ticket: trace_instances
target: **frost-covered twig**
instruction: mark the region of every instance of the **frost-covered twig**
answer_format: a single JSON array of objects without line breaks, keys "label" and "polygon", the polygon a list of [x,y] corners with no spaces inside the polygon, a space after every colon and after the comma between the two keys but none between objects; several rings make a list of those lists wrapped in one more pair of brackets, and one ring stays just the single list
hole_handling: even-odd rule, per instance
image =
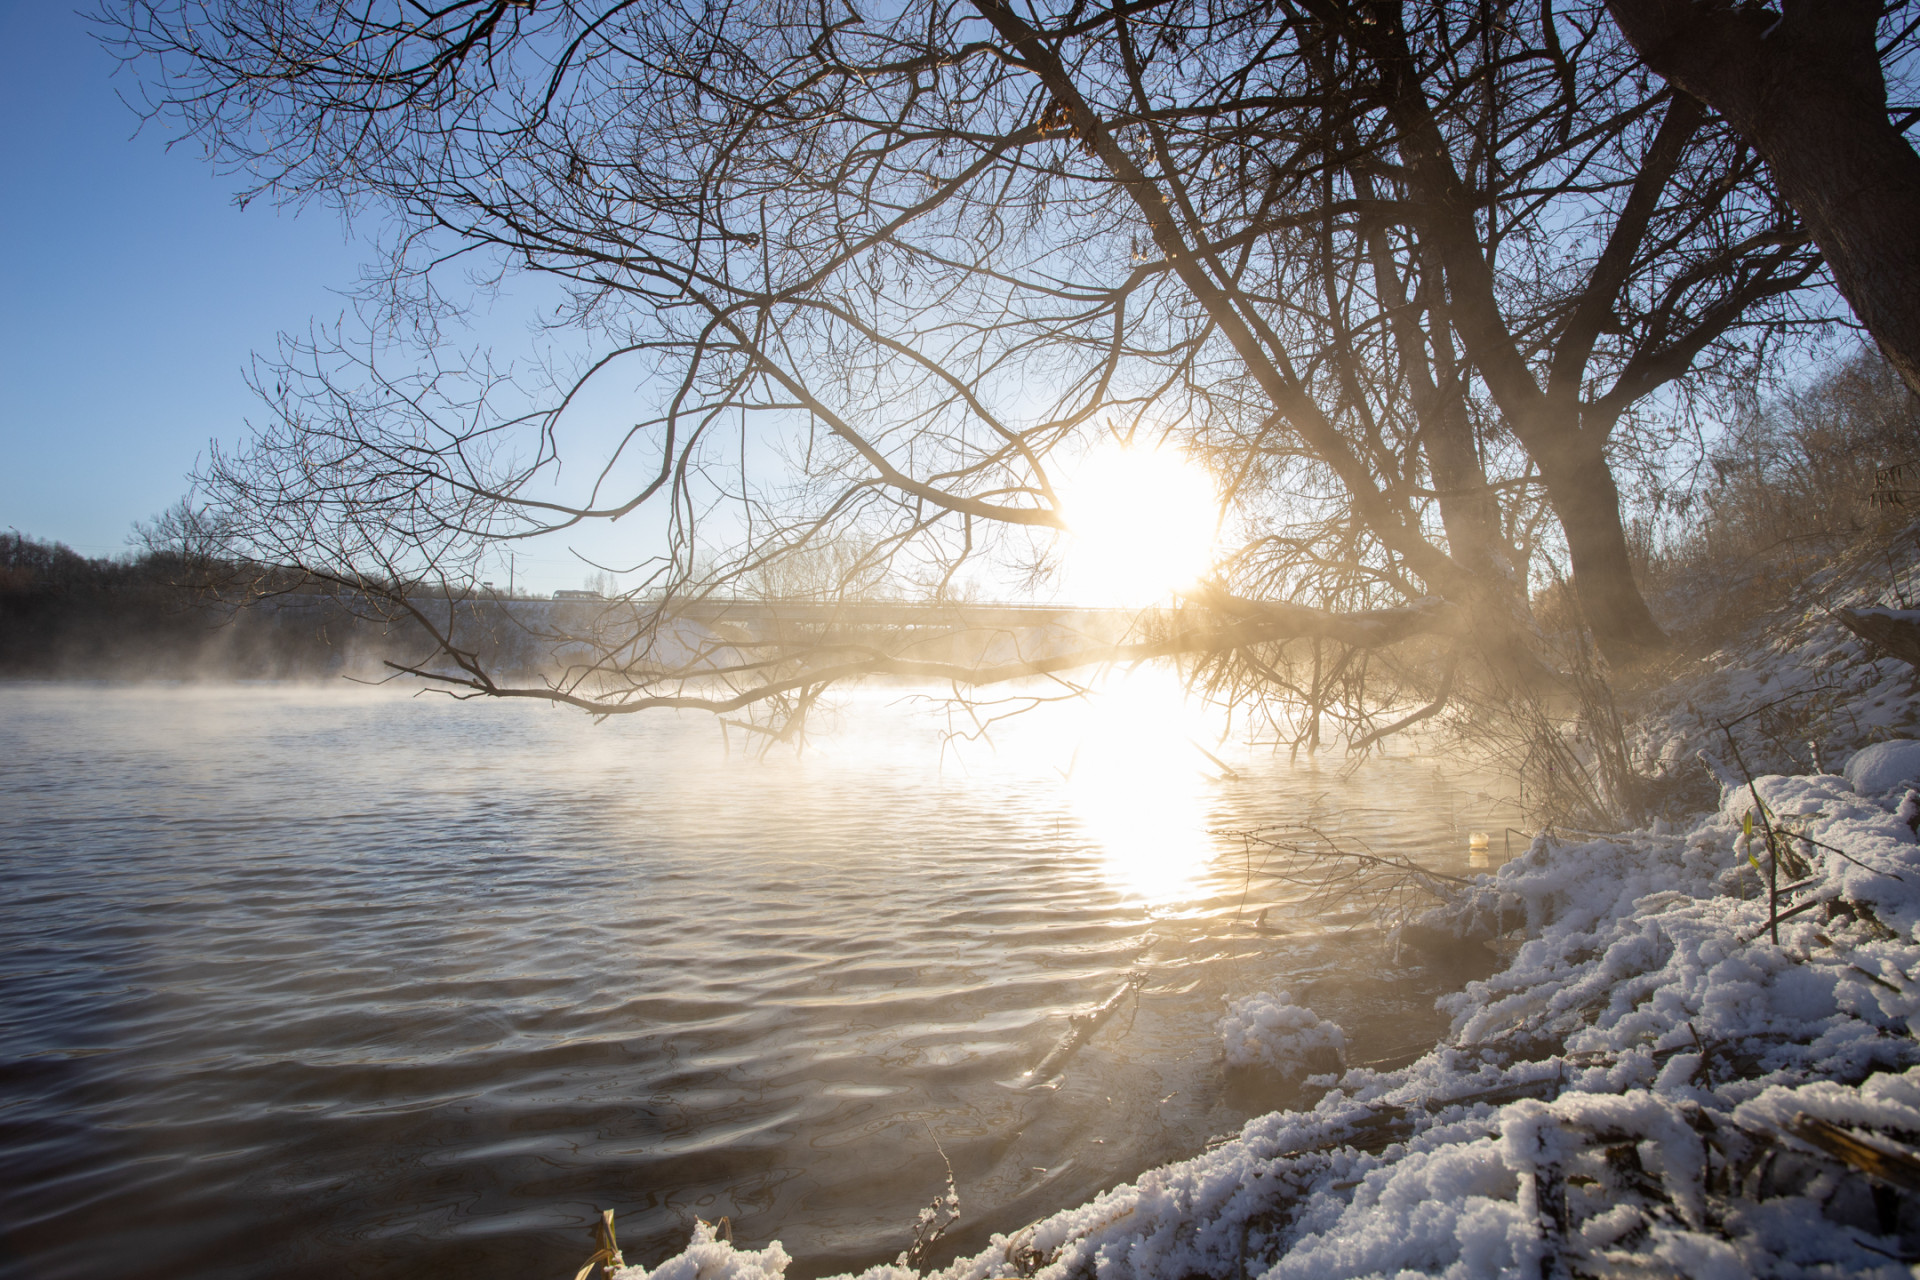
[{"label": "frost-covered twig", "polygon": [[924,1264],[933,1246],[962,1215],[953,1168],[936,1134],[929,1125],[928,1131],[945,1166],[946,1178],[944,1194],[936,1197],[917,1214],[911,1245],[898,1256],[896,1265],[904,1267],[918,1267]]}]

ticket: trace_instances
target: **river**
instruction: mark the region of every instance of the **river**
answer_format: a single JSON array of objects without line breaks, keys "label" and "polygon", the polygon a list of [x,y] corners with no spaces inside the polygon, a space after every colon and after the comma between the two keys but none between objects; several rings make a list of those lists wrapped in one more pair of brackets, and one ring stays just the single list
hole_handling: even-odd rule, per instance
[{"label": "river", "polygon": [[[801,1279],[891,1259],[952,1168],[962,1216],[935,1256],[949,1256],[1233,1131],[1266,1102],[1227,1081],[1215,1026],[1226,997],[1281,988],[1347,1028],[1356,1060],[1413,1057],[1443,1029],[1431,1000],[1459,978],[1396,962],[1373,931],[1291,909],[1227,829],[1309,821],[1345,840],[1463,870],[1469,830],[1518,821],[1482,781],[1415,758],[1297,760],[1218,734],[1161,681],[1145,676],[1110,693],[980,727],[902,689],[857,689],[818,717],[804,749],[772,748],[692,713],[590,720],[538,704],[468,702],[343,686],[0,685],[0,1275],[28,1277],[568,1277],[592,1249],[586,1227],[598,1208],[615,1209],[627,1260],[649,1264],[682,1247],[693,1218],[727,1218],[742,1245],[781,1239]],[[1050,1083],[1026,1078],[1082,1011],[1135,975],[1144,982]]]}]

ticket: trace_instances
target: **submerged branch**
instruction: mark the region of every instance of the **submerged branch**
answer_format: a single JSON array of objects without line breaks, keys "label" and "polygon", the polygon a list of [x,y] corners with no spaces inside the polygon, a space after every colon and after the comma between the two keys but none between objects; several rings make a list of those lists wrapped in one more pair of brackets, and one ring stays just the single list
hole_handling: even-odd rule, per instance
[{"label": "submerged branch", "polygon": [[[1296,905],[1317,914],[1358,910],[1369,916],[1389,914],[1403,916],[1415,898],[1453,899],[1467,880],[1432,870],[1405,856],[1377,853],[1364,847],[1347,847],[1311,825],[1290,825],[1239,830],[1224,830],[1214,834],[1240,838],[1247,857],[1247,883],[1257,876],[1305,890]],[[1264,927],[1265,908],[1256,916],[1256,927]]]}]

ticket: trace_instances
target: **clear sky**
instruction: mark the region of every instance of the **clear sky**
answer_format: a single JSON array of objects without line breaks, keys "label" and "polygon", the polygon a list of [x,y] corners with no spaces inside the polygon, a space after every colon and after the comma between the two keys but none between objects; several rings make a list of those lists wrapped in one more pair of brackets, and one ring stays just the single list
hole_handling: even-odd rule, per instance
[{"label": "clear sky", "polygon": [[[145,126],[118,95],[137,89],[69,0],[0,0],[0,231],[0,468],[0,526],[97,555],[124,551],[133,522],[159,513],[187,492],[188,475],[213,439],[238,444],[258,407],[242,378],[252,352],[273,352],[278,335],[351,315],[350,290],[369,254],[334,212],[318,206],[297,214],[260,202],[243,211],[231,199],[238,183],[218,176],[191,141],[168,149],[164,125]],[[647,535],[638,516],[619,528],[595,528],[519,546],[519,582],[540,589],[579,585],[595,563],[630,563]],[[509,295],[482,323],[483,335],[510,361],[533,349],[528,322]],[[632,421],[631,388],[607,387],[601,404],[583,403],[583,428]]]},{"label": "clear sky", "polygon": [[92,555],[121,550],[133,521],[163,510],[186,491],[186,475],[213,436],[235,441],[253,408],[240,376],[252,350],[272,350],[279,330],[304,330],[311,318],[339,316],[361,259],[336,215],[318,208],[296,217],[259,204],[243,212],[232,205],[231,190],[188,144],[168,151],[161,129],[145,129],[115,94],[133,87],[65,0],[0,0],[0,224],[0,457],[0,528],[64,542]]}]

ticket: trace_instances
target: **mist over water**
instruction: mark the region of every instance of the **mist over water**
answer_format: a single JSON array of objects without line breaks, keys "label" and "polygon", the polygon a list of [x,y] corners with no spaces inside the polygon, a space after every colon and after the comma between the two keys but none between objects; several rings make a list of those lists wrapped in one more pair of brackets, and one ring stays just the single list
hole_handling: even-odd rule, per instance
[{"label": "mist over water", "polygon": [[[1339,836],[1464,870],[1468,827],[1499,829],[1511,814],[1429,761],[1375,760],[1356,772],[1226,748],[1231,778],[1185,741],[1183,712],[1150,686],[1091,706],[1048,708],[995,729],[995,746],[942,739],[945,721],[899,688],[848,693],[804,751],[755,756],[706,716],[642,716],[595,725],[571,711],[322,688],[15,685],[0,696],[0,1270],[11,1276],[570,1276],[587,1254],[594,1210],[616,1209],[627,1260],[650,1263],[682,1246],[694,1218],[730,1217],[738,1242],[784,1241],[800,1278],[892,1258],[952,1164],[963,1212],[946,1255],[1194,1150],[1268,1103],[1227,1089],[1215,1027],[1223,997],[1282,987],[1348,1029],[1356,1061],[1419,1052],[1443,1026],[1430,1004],[1450,978],[1392,965],[1376,937],[1291,913],[1218,828],[1310,821]],[[1022,1080],[1082,1010],[1140,971],[1146,983],[1046,1089]],[[1267,934],[1234,923],[1275,902]]]}]

